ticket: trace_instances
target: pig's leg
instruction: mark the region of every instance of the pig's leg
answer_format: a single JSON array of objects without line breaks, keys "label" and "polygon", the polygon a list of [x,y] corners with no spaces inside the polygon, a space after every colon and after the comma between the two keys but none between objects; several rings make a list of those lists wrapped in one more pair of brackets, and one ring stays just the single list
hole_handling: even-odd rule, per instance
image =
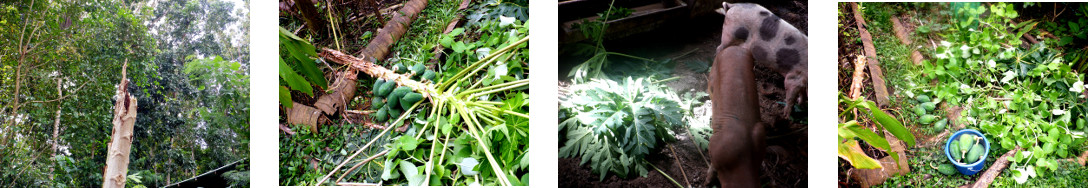
[{"label": "pig's leg", "polygon": [[786,95],[784,99],[786,103],[786,105],[783,110],[782,113],[783,118],[788,119],[791,113],[796,102],[799,102],[799,97],[801,92],[805,90],[807,78],[807,74],[801,71],[792,71],[785,76],[784,85],[786,91]]}]

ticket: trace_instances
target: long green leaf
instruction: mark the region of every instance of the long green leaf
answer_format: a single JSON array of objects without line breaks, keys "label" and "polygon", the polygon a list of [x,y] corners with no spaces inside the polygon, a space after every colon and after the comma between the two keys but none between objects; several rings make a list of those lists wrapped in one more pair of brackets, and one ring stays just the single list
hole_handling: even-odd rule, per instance
[{"label": "long green leaf", "polygon": [[280,79],[288,83],[288,87],[292,90],[294,90],[302,92],[310,96],[314,96],[313,95],[312,87],[299,75],[289,66],[285,62],[282,58],[279,59],[279,65]]},{"label": "long green leaf", "polygon": [[878,108],[874,102],[870,101],[866,101],[860,106],[865,106],[868,110],[872,116],[873,120],[878,124],[898,138],[906,143],[908,147],[915,145],[915,138],[912,133],[897,120],[893,117]]}]

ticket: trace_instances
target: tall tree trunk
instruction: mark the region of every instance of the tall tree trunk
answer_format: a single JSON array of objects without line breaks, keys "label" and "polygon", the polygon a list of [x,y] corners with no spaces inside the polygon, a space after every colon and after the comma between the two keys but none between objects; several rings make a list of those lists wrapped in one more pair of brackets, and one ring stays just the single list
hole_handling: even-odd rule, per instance
[{"label": "tall tree trunk", "polygon": [[[52,148],[54,163],[56,163],[57,152],[58,144],[59,125],[61,112],[62,102],[57,100],[57,110],[56,112],[54,128],[52,140],[53,140]],[[57,78],[57,94],[59,99],[62,96],[61,91],[62,93],[61,86],[61,80],[63,79]],[[51,180],[55,180],[54,177],[55,164],[50,169],[50,173],[49,175]]]},{"label": "tall tree trunk", "polygon": [[112,134],[110,143],[108,149],[108,154],[105,168],[103,187],[112,188],[124,188],[127,173],[127,169],[133,132],[133,128],[137,113],[136,109],[137,101],[127,90],[127,79],[126,75],[127,63],[127,58],[122,69],[122,78],[118,87],[117,98],[115,102]]}]

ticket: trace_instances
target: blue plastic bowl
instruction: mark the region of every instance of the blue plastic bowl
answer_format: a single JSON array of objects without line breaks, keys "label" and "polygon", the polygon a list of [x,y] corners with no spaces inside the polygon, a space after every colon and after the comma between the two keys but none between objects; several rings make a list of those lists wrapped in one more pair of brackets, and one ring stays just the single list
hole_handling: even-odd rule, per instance
[{"label": "blue plastic bowl", "polygon": [[[990,144],[986,138],[986,137],[976,130],[972,129],[963,129],[953,134],[946,142],[944,148],[944,152],[946,156],[954,165],[959,172],[965,175],[970,176],[975,174],[984,169],[985,162],[990,149]],[[983,138],[981,143],[984,145],[985,151],[981,159],[972,164],[968,164],[955,161],[952,157],[950,153],[949,148],[952,142],[958,140],[958,137],[964,134],[972,134],[979,137]]]}]

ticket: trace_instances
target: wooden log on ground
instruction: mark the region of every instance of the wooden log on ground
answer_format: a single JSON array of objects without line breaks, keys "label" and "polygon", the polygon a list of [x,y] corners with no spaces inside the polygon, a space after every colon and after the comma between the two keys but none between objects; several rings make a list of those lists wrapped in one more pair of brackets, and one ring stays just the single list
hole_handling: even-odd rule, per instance
[{"label": "wooden log on ground", "polygon": [[137,114],[137,100],[127,90],[127,61],[126,59],[122,69],[122,77],[120,83],[118,84],[117,99],[115,100],[114,113],[111,141],[108,146],[107,156],[102,186],[105,188],[124,188],[125,184],[133,134],[133,129]]},{"label": "wooden log on ground", "polygon": [[412,0],[404,4],[403,8],[398,11],[388,23],[387,21],[385,25],[371,42],[367,46],[363,51],[359,53],[361,55],[371,61],[378,61],[384,59],[388,53],[391,46],[403,36],[407,29],[429,2],[426,0]]},{"label": "wooden log on ground", "polygon": [[317,109],[297,102],[293,102],[292,108],[287,109],[287,120],[288,124],[301,124],[310,126],[311,132],[315,132],[319,129],[318,125],[325,124],[329,122],[328,118]]},{"label": "wooden log on ground", "polygon": [[997,176],[1007,167],[1009,162],[1008,158],[1013,156],[1017,152],[1021,149],[1018,145],[1014,150],[1011,150],[1004,154],[995,161],[985,172],[976,182],[972,184],[966,185],[963,187],[979,188],[983,188],[988,187]]},{"label": "wooden log on ground", "polygon": [[864,19],[857,3],[851,3],[858,30],[864,46],[865,55],[873,59],[868,59],[870,75],[876,95],[876,102],[881,106],[887,106],[889,103],[888,93],[883,78],[884,78],[880,64],[875,58],[877,56],[875,48],[872,41],[872,37],[866,28]]},{"label": "wooden log on ground", "polygon": [[[362,52],[362,58],[371,62],[383,60],[388,53],[390,48],[399,38],[405,34],[410,24],[425,7],[427,4],[427,0],[412,0],[406,3],[400,11],[384,27]],[[345,109],[349,101],[355,97],[355,90],[358,88],[357,79],[359,69],[355,69],[349,68],[341,73],[330,88],[331,92],[328,94],[320,97],[314,105],[328,115],[335,116],[339,112]]]}]

